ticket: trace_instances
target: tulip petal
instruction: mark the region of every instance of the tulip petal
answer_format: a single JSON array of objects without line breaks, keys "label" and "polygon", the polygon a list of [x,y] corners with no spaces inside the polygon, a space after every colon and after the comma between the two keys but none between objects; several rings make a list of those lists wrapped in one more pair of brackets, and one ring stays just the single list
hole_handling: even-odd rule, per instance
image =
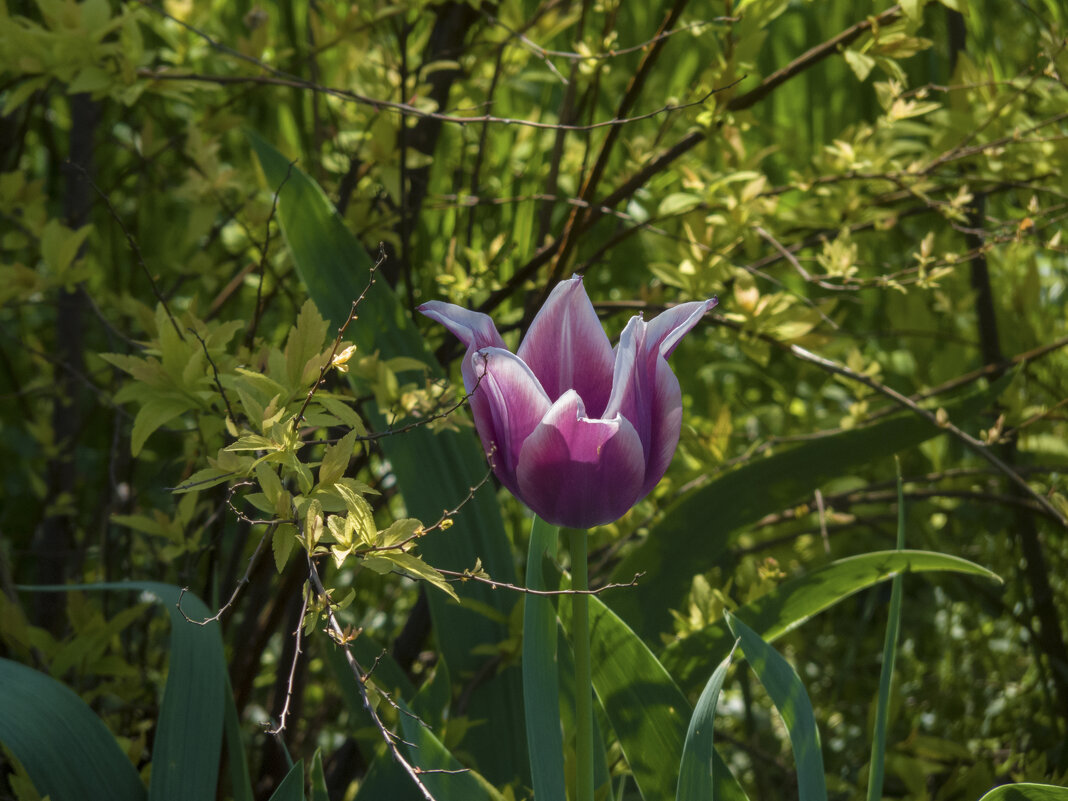
[{"label": "tulip petal", "polygon": [[619,413],[633,424],[643,444],[646,467],[640,498],[649,493],[664,475],[676,449],[681,428],[682,410],[681,390],[677,379],[666,360],[681,340],[699,321],[705,312],[717,302],[713,300],[681,304],[663,313],[649,323],[638,317],[632,318],[622,334],[615,353],[612,394],[605,412],[606,416]]},{"label": "tulip petal", "polygon": [[473,352],[486,347],[504,348],[505,344],[499,334],[492,319],[487,315],[452,304],[439,301],[429,301],[419,306],[418,311],[435,321],[440,323],[461,340],[468,349],[469,357]]},{"label": "tulip petal", "polygon": [[581,397],[587,411],[593,417],[601,417],[609,398],[613,368],[613,349],[578,276],[557,284],[535,317],[516,354],[532,369],[552,401],[556,401],[569,389],[574,389]]},{"label": "tulip petal", "polygon": [[714,297],[706,301],[697,301],[679,304],[661,313],[648,324],[646,339],[649,348],[657,350],[665,359],[669,357],[683,337],[699,322],[705,313],[717,305],[718,299]]},{"label": "tulip petal", "polygon": [[524,442],[540,423],[552,404],[532,371],[516,356],[504,348],[491,348],[480,349],[469,359],[464,359],[465,386],[470,381],[470,402],[478,433],[496,474],[503,484],[514,494],[519,494],[516,469]]},{"label": "tulip petal", "polygon": [[638,499],[646,471],[642,444],[633,426],[621,415],[609,420],[587,418],[582,400],[577,392],[569,389],[554,403],[522,447],[517,470],[519,496],[536,514],[551,524],[579,528],[586,528],[611,522],[624,515]]}]

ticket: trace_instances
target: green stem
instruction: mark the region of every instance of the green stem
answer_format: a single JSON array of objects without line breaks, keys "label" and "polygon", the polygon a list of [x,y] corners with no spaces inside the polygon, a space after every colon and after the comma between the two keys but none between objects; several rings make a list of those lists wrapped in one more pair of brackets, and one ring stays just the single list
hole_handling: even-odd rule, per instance
[{"label": "green stem", "polygon": [[[576,766],[576,784],[575,801],[593,801],[594,793],[593,749],[593,708],[589,634],[588,594],[576,593],[571,596],[573,612],[572,629],[572,643],[575,665]],[[570,534],[572,589],[584,591],[588,589],[587,532],[573,529]]]}]

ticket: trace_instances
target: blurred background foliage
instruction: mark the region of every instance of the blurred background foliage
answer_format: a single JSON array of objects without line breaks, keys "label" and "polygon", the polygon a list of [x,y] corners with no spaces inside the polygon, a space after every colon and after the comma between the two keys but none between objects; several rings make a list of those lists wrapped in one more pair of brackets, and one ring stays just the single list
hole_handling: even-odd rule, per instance
[{"label": "blurred background foliage", "polygon": [[[633,554],[695,555],[676,564],[671,616],[628,620],[658,655],[722,620],[723,612],[840,557],[893,547],[896,517],[891,440],[848,455],[817,443],[900,410],[883,386],[934,409],[1000,378],[996,401],[957,423],[1027,480],[1027,493],[949,435],[919,437],[902,450],[911,546],[963,556],[1000,573],[1003,589],[964,578],[908,576],[887,764],[887,797],[971,800],[1002,780],[1064,781],[1068,773],[1068,655],[1066,631],[1068,404],[1065,168],[1068,161],[1068,11],[1056,0],[865,3],[774,0],[630,3],[621,0],[261,4],[251,2],[6,0],[0,7],[0,482],[0,655],[38,667],[72,687],[103,719],[139,770],[146,771],[168,658],[164,622],[118,594],[25,594],[17,585],[152,579],[188,587],[216,610],[232,596],[284,490],[257,472],[259,498],[217,482],[175,495],[181,483],[254,468],[223,449],[245,435],[269,436],[272,391],[291,412],[330,360],[333,332],[305,304],[309,291],[279,230],[278,181],[266,180],[246,132],[254,131],[320,184],[366,252],[352,270],[383,254],[379,275],[408,315],[423,300],[444,299],[492,314],[513,345],[556,280],[580,272],[613,337],[631,314],[718,294],[721,306],[672,356],[687,401],[682,444],[667,479],[623,520],[592,532],[594,580],[603,583]],[[307,759],[320,748],[329,798],[348,798],[365,779],[377,742],[344,711],[325,649],[309,645],[290,675],[308,567],[289,556],[297,535],[271,529],[271,557],[253,560],[247,585],[220,621],[257,798],[268,798],[287,772],[280,748]],[[833,797],[862,796],[888,591],[873,587],[808,622],[780,642],[812,693]],[[438,654],[458,632],[430,626],[425,587],[388,571],[424,576],[417,565],[372,565],[339,555],[319,564],[346,602],[341,619],[391,654],[412,683],[444,694],[442,739],[463,760],[482,721],[465,714],[480,678],[446,672]],[[434,416],[460,392],[378,349],[375,330],[362,329],[349,381],[332,372],[303,434],[313,466],[345,432]],[[743,669],[725,691],[718,728],[753,799],[780,798],[794,786],[787,742],[759,689]],[[724,475],[798,446],[811,445],[812,486],[802,466],[788,487],[744,485],[726,502],[767,511],[724,531],[715,513],[686,521],[683,540],[656,540],[662,511]],[[348,473],[380,534],[412,513],[378,439],[359,443]],[[490,674],[516,663],[519,611],[480,652]],[[524,551],[530,520],[502,491],[503,518],[516,560]],[[715,665],[669,661],[692,702]],[[418,320],[458,388],[457,344]],[[35,797],[10,759],[3,797]],[[799,357],[797,345],[868,379],[868,385]],[[284,463],[272,475],[294,493],[303,464]],[[293,686],[287,726],[278,737],[265,733]],[[481,768],[520,799],[524,779]],[[435,422],[473,438],[462,410]],[[464,536],[464,509],[439,537]]]}]

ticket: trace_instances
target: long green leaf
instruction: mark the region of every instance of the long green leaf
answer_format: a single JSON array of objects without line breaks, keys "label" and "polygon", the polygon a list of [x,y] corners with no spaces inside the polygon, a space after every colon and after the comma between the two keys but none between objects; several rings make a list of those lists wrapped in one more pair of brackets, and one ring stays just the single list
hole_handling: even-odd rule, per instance
[{"label": "long green leaf", "polygon": [[[905,550],[875,552],[842,559],[787,582],[774,590],[736,610],[735,615],[756,631],[764,640],[771,642],[815,615],[861,590],[900,573],[909,572],[948,571],[1000,581],[995,573],[961,558],[927,551]],[[664,663],[685,689],[695,691],[705,665],[718,663],[727,655],[735,639],[724,621],[718,622],[673,643],[662,654]]]},{"label": "long green leaf", "polygon": [[[526,729],[532,780],[535,798],[565,798],[564,752],[560,718],[559,663],[557,656],[557,622],[555,609],[550,597],[527,594],[524,599],[524,612],[522,664]],[[526,570],[526,585],[528,589],[543,590],[553,589],[543,575],[543,559],[555,556],[559,529],[535,517],[531,532]]]},{"label": "long green leaf", "polygon": [[1068,801],[1068,788],[1032,783],[1021,783],[1004,785],[996,788],[985,794],[980,801]]},{"label": "long green leaf", "polygon": [[[690,493],[672,506],[643,543],[616,567],[612,580],[626,583],[638,572],[645,573],[637,587],[612,597],[612,608],[649,642],[654,642],[659,632],[671,629],[669,609],[679,606],[694,574],[704,572],[727,561],[731,534],[769,513],[792,506],[807,497],[825,481],[845,475],[858,467],[913,446],[942,433],[941,429],[910,413],[892,417],[873,425],[800,444],[739,468]],[[986,390],[943,405],[950,418],[960,424],[991,403],[1007,384],[1004,379]]]},{"label": "long green leaf", "polygon": [[715,782],[725,779],[715,770],[713,736],[715,715],[720,694],[732,656],[728,655],[712,674],[696,705],[687,730],[679,776],[676,801],[710,801],[721,797]]},{"label": "long green leaf", "polygon": [[[222,744],[225,705],[233,703],[226,667],[220,630],[217,620],[201,625],[191,621],[205,621],[213,615],[199,598],[174,586],[156,582],[114,582],[86,585],[40,586],[23,588],[32,591],[115,590],[148,593],[162,603],[171,618],[170,663],[153,746],[152,773],[148,796],[149,801],[182,801],[186,799],[212,797],[216,791]],[[236,784],[235,797],[251,796],[251,788]],[[247,777],[247,770],[232,770],[232,777],[236,783]],[[231,760],[245,760],[242,751],[231,755]],[[177,608],[180,596],[182,609]]]},{"label": "long green leaf", "polygon": [[[644,801],[658,801],[672,797],[675,793],[687,727],[691,714],[688,702],[661,664],[637,635],[595,596],[590,598],[590,622],[592,679],[597,696],[618,740]],[[745,801],[746,796],[718,754],[713,750],[714,770],[725,777],[723,794],[717,801]],[[567,629],[570,625],[569,604],[560,604],[559,614]]]},{"label": "long green leaf", "polygon": [[[337,327],[347,318],[352,303],[367,286],[371,263],[366,251],[345,225],[320,187],[264,140],[252,133],[248,136],[257,153],[269,186],[278,191],[278,219],[298,272],[321,313]],[[487,465],[473,434],[443,431],[435,435],[421,427],[401,435],[378,440],[393,469],[409,514],[424,520],[436,520],[444,509],[453,508],[485,474]],[[527,773],[526,748],[519,669],[511,668],[492,674],[470,698],[467,714],[486,723],[472,728],[464,743],[493,780],[502,784]],[[511,549],[493,492],[485,489],[465,505],[464,512],[448,532],[436,532],[419,540],[422,554],[434,566],[455,570],[474,567],[477,559],[495,579],[515,583],[515,570]],[[487,658],[476,649],[508,638],[505,624],[516,598],[470,581],[457,589],[462,598],[471,598],[501,613],[498,621],[449,600],[443,593],[427,588],[434,628],[448,634],[437,641],[452,675],[459,678],[483,672]],[[383,280],[378,280],[359,308],[360,318],[345,333],[365,354],[378,350],[383,358],[405,356],[422,360],[432,375],[443,375],[416,326]],[[383,429],[386,420],[374,409],[368,411],[369,423]]]},{"label": "long green leaf", "polygon": [[303,762],[298,760],[293,765],[271,796],[270,801],[304,801],[304,777]]},{"label": "long green leaf", "polygon": [[200,599],[188,592],[181,598],[182,611],[177,606],[181,589],[167,584],[143,582],[140,587],[158,598],[171,617],[171,650],[168,674],[153,750],[152,774],[149,791],[149,801],[182,801],[193,798],[208,798],[215,794],[221,753],[224,710],[229,687],[220,629],[216,621],[201,626],[186,620],[182,612],[194,621],[205,620],[213,615]]},{"label": "long green leaf", "polygon": [[432,795],[441,801],[503,801],[502,796],[478,774],[470,770],[465,770],[463,765],[457,761],[441,742],[404,704],[400,703],[400,722],[411,763],[422,771],[421,778]]},{"label": "long green leaf", "polygon": [[[893,576],[886,635],[885,639],[872,743],[867,797],[868,801],[879,801],[882,797],[889,704],[902,607],[902,575]],[[897,551],[905,550],[905,507],[900,462],[896,460],[898,507]]]},{"label": "long green leaf", "polygon": [[785,724],[789,735],[797,769],[799,801],[826,801],[827,791],[819,735],[811,702],[800,679],[788,662],[753,631],[738,619],[727,613],[726,618],[731,630],[740,640],[740,645],[751,667],[767,691]]},{"label": "long green leaf", "polygon": [[0,658],[0,740],[22,764],[39,794],[55,801],[143,801],[146,793],[136,770],[101,720],[75,693],[48,675],[16,662]]},{"label": "long green leaf", "polygon": [[313,756],[310,770],[311,778],[311,801],[329,801],[326,780],[322,758],[321,749],[316,749]]}]

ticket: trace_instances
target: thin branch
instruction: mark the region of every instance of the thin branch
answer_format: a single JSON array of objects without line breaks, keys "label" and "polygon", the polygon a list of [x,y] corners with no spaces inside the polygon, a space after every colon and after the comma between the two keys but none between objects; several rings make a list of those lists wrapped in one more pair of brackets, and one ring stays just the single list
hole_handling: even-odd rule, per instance
[{"label": "thin branch", "polygon": [[494,588],[506,589],[537,596],[588,595],[598,595],[606,591],[610,590],[637,586],[640,578],[645,575],[644,571],[639,572],[634,575],[631,581],[624,583],[610,583],[596,589],[588,590],[537,590],[514,584],[496,581],[470,570],[458,571],[453,571],[440,568],[435,568],[438,572],[456,582],[474,581],[488,585]]},{"label": "thin branch", "polygon": [[259,267],[259,278],[253,319],[246,338],[246,343],[251,346],[262,314],[262,293],[268,258],[270,241],[270,232],[271,224],[275,216],[281,191],[289,180],[297,160],[291,160],[288,165],[286,174],[274,192],[271,208],[265,227],[264,242],[260,249],[261,255]]},{"label": "thin branch", "polygon": [[678,111],[701,106],[714,94],[723,88],[710,90],[697,99],[677,104],[669,103],[648,112],[626,117],[608,119],[586,124],[567,124],[543,122],[520,118],[499,117],[491,115],[466,116],[421,110],[407,103],[370,98],[351,91],[317,85],[301,79],[264,76],[211,75],[193,73],[172,73],[144,68],[137,70],[137,76],[148,80],[205,83],[220,85],[269,85],[308,90],[345,100],[371,106],[377,111],[385,110],[397,112],[402,115],[436,120],[440,122],[463,125],[488,123],[548,130],[562,130],[574,132],[586,132],[604,128],[615,128]]},{"label": "thin branch", "polygon": [[763,79],[760,85],[746,93],[735,98],[729,102],[727,108],[732,111],[744,110],[756,104],[784,83],[827,57],[838,53],[866,32],[895,20],[902,12],[901,5],[895,5],[875,16],[864,19],[845,29],[835,36],[811,48],[785,66]]},{"label": "thin branch", "polygon": [[[607,60],[640,51],[682,32],[690,31],[720,23],[731,23],[739,21],[739,17],[722,16],[690,23],[659,33],[647,41],[634,45],[618,49],[614,48],[600,53],[583,54],[575,52],[555,50],[544,48],[510,27],[495,17],[487,13],[486,17],[489,22],[509,32],[516,38],[531,52],[549,63],[546,57],[557,57],[573,61],[590,61]],[[552,68],[560,78],[564,77]]]},{"label": "thin branch", "polygon": [[304,627],[304,619],[307,612],[311,593],[308,589],[304,589],[302,606],[294,636],[295,640],[293,657],[291,662],[284,704],[279,717],[279,722],[276,727],[267,729],[266,733],[277,736],[285,730],[286,722],[289,713],[298,662],[302,653],[301,647]]},{"label": "thin branch", "polygon": [[261,538],[247,565],[246,571],[235,587],[228,601],[212,616],[199,621],[191,619],[182,608],[181,604],[183,596],[188,590],[187,586],[181,588],[176,604],[178,610],[186,621],[202,627],[214,621],[219,621],[235,602],[244,587],[250,583],[251,574],[265,543],[272,534],[276,526],[270,525]]},{"label": "thin branch", "polygon": [[366,684],[370,676],[362,668],[350,649],[345,643],[345,634],[336,617],[313,559],[308,555],[307,560],[309,577],[318,597],[323,600],[328,623],[328,629],[335,641],[339,643],[355,679],[364,706],[394,759],[414,782],[425,801],[435,801],[434,797],[423,782],[421,776],[424,772],[407,761],[397,745],[398,737],[385,726],[369,696]]},{"label": "thin branch", "polygon": [[927,420],[933,425],[948,432],[976,454],[987,461],[1034,500],[1064,528],[1068,528],[1068,519],[1044,496],[1034,490],[1016,471],[997,456],[982,442],[960,429],[947,419],[920,406],[909,398],[887,386],[842,364],[813,353],[793,343],[787,349],[796,357],[816,365],[829,372],[849,378],[889,398]]},{"label": "thin branch", "polygon": [[220,376],[218,369],[208,350],[206,342],[202,336],[191,326],[186,329],[200,342],[205,356],[212,369],[214,382],[224,402],[229,418],[236,423],[236,418],[224,388],[221,383]]}]

